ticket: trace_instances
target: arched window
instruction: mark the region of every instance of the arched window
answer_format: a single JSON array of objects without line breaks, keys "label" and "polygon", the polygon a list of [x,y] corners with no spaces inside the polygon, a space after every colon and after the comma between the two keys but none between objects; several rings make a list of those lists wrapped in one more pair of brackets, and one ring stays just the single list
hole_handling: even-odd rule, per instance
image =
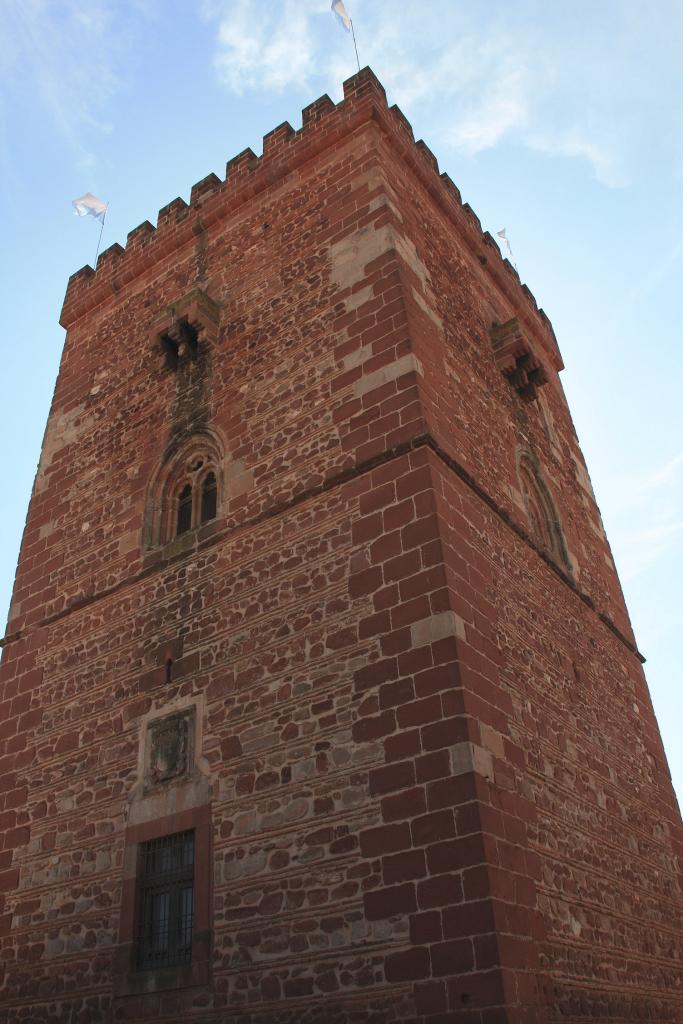
[{"label": "arched window", "polygon": [[540,547],[553,557],[555,561],[565,569],[569,569],[570,565],[563,536],[555,506],[549,490],[542,478],[536,462],[530,455],[525,453],[521,457],[519,463],[519,475],[523,497],[533,538]]},{"label": "arched window", "polygon": [[146,542],[149,547],[168,543],[174,539],[197,529],[217,519],[221,504],[221,472],[223,447],[213,433],[196,435],[188,440],[170,456],[160,468],[149,489],[145,531]]},{"label": "arched window", "polygon": [[204,478],[202,485],[201,499],[200,522],[203,524],[216,518],[217,506],[217,483],[214,471],[209,471]]},{"label": "arched window", "polygon": [[177,523],[176,534],[180,535],[186,532],[192,528],[192,520],[193,490],[191,484],[186,484],[182,489],[178,498]]}]

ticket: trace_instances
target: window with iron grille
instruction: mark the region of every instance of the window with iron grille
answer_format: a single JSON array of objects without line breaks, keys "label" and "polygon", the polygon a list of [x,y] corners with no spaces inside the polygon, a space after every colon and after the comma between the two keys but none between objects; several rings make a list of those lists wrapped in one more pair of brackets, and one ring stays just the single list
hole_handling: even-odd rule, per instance
[{"label": "window with iron grille", "polygon": [[138,953],[138,966],[146,969],[190,963],[192,950],[194,880],[194,831],[188,831],[146,842],[140,846],[140,907]]}]

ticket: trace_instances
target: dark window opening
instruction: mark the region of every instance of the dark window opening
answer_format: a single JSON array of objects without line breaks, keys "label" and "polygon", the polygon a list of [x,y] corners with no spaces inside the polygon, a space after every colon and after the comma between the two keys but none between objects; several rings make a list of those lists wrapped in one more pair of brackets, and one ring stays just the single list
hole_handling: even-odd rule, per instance
[{"label": "dark window opening", "polygon": [[178,366],[178,344],[167,334],[161,335],[161,345],[165,358],[165,365],[168,370],[176,371]]},{"label": "dark window opening", "polygon": [[179,341],[179,355],[187,355],[192,359],[196,358],[198,350],[198,332],[196,328],[185,319],[181,319],[177,325],[177,333]]},{"label": "dark window opening", "polygon": [[173,966],[190,962],[192,949],[194,882],[194,831],[188,831],[141,844],[140,855],[140,919],[138,949],[138,966],[145,969]]},{"label": "dark window opening", "polygon": [[205,523],[216,518],[217,506],[217,486],[215,474],[209,471],[202,484],[201,507],[201,523]]},{"label": "dark window opening", "polygon": [[180,493],[178,501],[177,522],[177,536],[191,529],[192,525],[192,488],[190,484],[187,484]]},{"label": "dark window opening", "polygon": [[181,361],[186,358],[193,360],[197,358],[199,343],[199,338],[197,329],[185,319],[181,319],[174,324],[170,333],[160,334],[160,341],[165,360],[165,365],[168,370],[177,371]]}]

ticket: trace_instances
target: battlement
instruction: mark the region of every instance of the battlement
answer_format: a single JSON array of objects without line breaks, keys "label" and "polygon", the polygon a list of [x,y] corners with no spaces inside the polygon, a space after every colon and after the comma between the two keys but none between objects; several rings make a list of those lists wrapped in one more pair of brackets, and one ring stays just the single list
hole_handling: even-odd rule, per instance
[{"label": "battlement", "polygon": [[191,187],[189,204],[178,197],[158,211],[156,228],[147,220],[129,232],[125,248],[115,242],[100,254],[94,271],[88,264],[70,277],[59,322],[67,329],[100,302],[172,252],[191,241],[198,217],[205,229],[319,153],[342,140],[363,123],[372,120],[399,151],[402,159],[420,178],[434,200],[445,209],[472,252],[493,276],[497,285],[519,309],[528,330],[537,334],[556,370],[564,367],[551,326],[527,286],[522,284],[514,267],[502,255],[492,235],[483,232],[479,219],[469,205],[462,202],[460,192],[447,174],[440,173],[437,159],[423,140],[416,141],[410,124],[397,105],[388,106],[385,89],[368,66],[343,83],[344,97],[337,105],[325,94],[302,110],[302,126],[296,131],[287,121],[264,135],[262,156],[247,148],[227,162],[224,180],[211,173]]}]

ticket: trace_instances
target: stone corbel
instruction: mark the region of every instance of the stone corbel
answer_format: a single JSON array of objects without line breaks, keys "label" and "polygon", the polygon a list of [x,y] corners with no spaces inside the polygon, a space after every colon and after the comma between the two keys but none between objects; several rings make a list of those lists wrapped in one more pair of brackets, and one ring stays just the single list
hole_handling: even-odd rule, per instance
[{"label": "stone corbel", "polygon": [[156,347],[160,347],[166,356],[166,364],[169,369],[176,369],[179,362],[195,359],[200,345],[211,345],[217,341],[220,310],[216,302],[207,295],[202,289],[196,288],[172,304],[155,322],[151,331],[152,344]]},{"label": "stone corbel", "polygon": [[531,339],[522,328],[518,319],[514,318],[502,324],[497,323],[492,325],[490,333],[495,360],[499,368],[524,400],[530,401],[536,398],[537,389],[548,382],[548,375],[543,362]]}]

